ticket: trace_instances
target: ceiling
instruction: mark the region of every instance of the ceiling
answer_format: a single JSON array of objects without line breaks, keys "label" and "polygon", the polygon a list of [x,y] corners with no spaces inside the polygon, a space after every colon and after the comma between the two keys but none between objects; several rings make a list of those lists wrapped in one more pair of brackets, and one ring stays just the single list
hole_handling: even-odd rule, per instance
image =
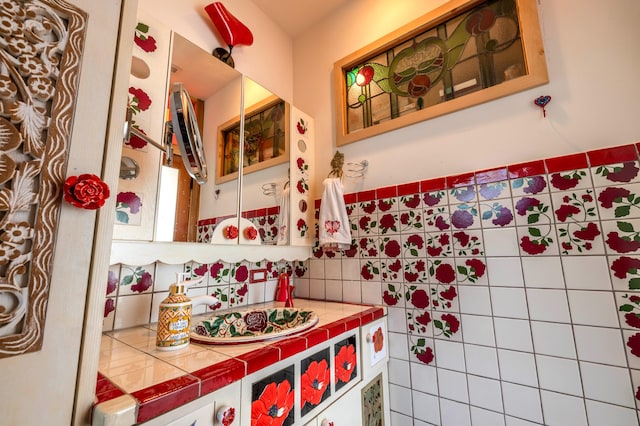
[{"label": "ceiling", "polygon": [[348,0],[313,0],[309,1],[301,0],[252,0],[256,5],[289,35],[293,38],[297,37],[307,29],[313,26],[337,9],[346,4]]}]

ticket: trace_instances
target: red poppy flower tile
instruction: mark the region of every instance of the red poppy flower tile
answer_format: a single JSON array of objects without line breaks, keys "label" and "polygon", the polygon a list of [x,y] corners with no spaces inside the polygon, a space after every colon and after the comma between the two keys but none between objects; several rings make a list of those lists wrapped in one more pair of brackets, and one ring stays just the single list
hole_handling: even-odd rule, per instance
[{"label": "red poppy flower tile", "polygon": [[402,273],[403,263],[401,259],[387,259],[381,261],[380,266],[380,275],[382,282],[401,282],[403,278]]},{"label": "red poppy flower tile", "polygon": [[367,201],[358,203],[358,206],[356,211],[358,216],[372,215],[376,213],[377,213],[377,204],[375,200],[369,200],[371,201]]},{"label": "red poppy flower tile", "polygon": [[358,217],[358,235],[363,236],[373,235],[377,235],[378,229],[378,214],[363,214]]},{"label": "red poppy flower tile", "polygon": [[334,360],[334,367],[335,385],[336,391],[340,389],[348,383],[357,377],[358,365],[358,358],[356,340],[355,336],[353,336],[338,342],[334,345],[334,351],[335,355]]},{"label": "red poppy flower tile", "polygon": [[539,194],[532,197],[523,197],[513,201],[515,201],[514,210],[515,224],[519,226],[528,225],[549,224],[554,222],[554,215],[551,201],[551,197],[547,194]]},{"label": "red poppy flower tile", "polygon": [[399,199],[398,209],[401,212],[408,210],[420,210],[422,207],[422,200],[420,194],[416,193],[413,194],[400,196]]},{"label": "red poppy flower tile", "polygon": [[432,309],[434,311],[452,311],[459,312],[458,290],[456,285],[430,285],[429,291]]},{"label": "red poppy flower tile", "polygon": [[380,261],[376,260],[363,260],[361,264],[361,276],[363,280],[368,281],[380,281]]},{"label": "red poppy flower tile", "polygon": [[382,213],[389,212],[397,212],[399,207],[398,198],[396,197],[389,197],[387,198],[382,198],[378,200],[377,205],[378,212]]},{"label": "red poppy flower tile", "polygon": [[425,243],[424,234],[417,232],[413,233],[409,232],[405,232],[401,234],[402,248],[402,257],[406,259],[409,258],[416,258],[414,257],[422,258],[426,257],[426,248]]},{"label": "red poppy flower tile", "polygon": [[329,347],[301,361],[301,366],[300,387],[301,385],[300,398],[301,416],[305,416],[310,411],[314,408],[319,405],[331,395],[331,377]]},{"label": "red poppy flower tile", "polygon": [[406,259],[403,263],[403,279],[408,283],[426,283],[429,281],[428,277],[427,264],[427,260],[423,259]]},{"label": "red poppy flower tile", "polygon": [[295,403],[294,385],[293,381],[294,367],[290,366],[258,382],[252,384],[251,425],[287,426],[294,424],[294,412],[293,408]]},{"label": "red poppy flower tile", "polygon": [[486,272],[487,267],[484,258],[462,258],[455,260],[456,264],[457,280],[458,284],[469,284],[486,285],[488,284],[488,280]]},{"label": "red poppy flower tile", "polygon": [[403,296],[402,290],[403,286],[399,283],[388,283],[382,286],[383,290],[382,299],[383,303],[387,306],[391,306],[404,307],[405,303],[405,299]]},{"label": "red poppy flower tile", "polygon": [[638,161],[629,161],[625,162],[600,166],[591,169],[591,174],[594,186],[597,187],[628,183],[636,183],[640,182],[640,169],[638,165]]},{"label": "red poppy flower tile", "polygon": [[549,174],[550,192],[573,190],[592,187],[590,172],[588,169],[579,169],[575,170],[571,170],[553,173]]},{"label": "red poppy flower tile", "polygon": [[640,253],[640,219],[626,219],[628,220],[606,221],[602,221],[602,233],[606,238],[605,242],[607,247],[607,251],[612,254],[621,254],[631,256]]},{"label": "red poppy flower tile", "polygon": [[620,324],[623,329],[629,329],[637,331],[640,331],[640,293],[620,292],[615,292],[616,299],[616,303],[618,307],[618,312],[620,319]]}]

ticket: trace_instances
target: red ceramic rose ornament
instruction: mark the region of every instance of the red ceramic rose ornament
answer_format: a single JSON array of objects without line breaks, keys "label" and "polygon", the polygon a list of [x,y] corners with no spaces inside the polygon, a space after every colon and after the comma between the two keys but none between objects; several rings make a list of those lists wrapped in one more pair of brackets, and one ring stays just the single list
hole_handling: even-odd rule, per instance
[{"label": "red ceramic rose ornament", "polygon": [[103,206],[110,193],[108,185],[97,176],[92,174],[83,174],[78,176],[70,176],[65,182],[63,188],[65,202],[66,201],[76,207],[90,210],[94,210]]},{"label": "red ceramic rose ornament", "polygon": [[252,227],[248,227],[244,229],[244,235],[246,239],[250,240],[254,240],[257,238],[258,232],[256,228]]},{"label": "red ceramic rose ornament", "polygon": [[234,239],[238,237],[238,229],[235,225],[230,225],[225,228],[224,233],[225,238],[230,239]]}]

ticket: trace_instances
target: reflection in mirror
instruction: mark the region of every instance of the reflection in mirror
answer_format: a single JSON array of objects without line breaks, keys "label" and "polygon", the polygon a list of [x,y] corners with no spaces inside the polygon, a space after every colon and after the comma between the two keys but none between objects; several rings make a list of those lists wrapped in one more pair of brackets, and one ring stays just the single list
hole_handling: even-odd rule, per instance
[{"label": "reflection in mirror", "polygon": [[[289,190],[289,105],[278,98],[271,92],[249,78],[245,78],[245,134],[251,137],[245,144],[246,148],[249,141],[253,141],[255,146],[250,149],[254,159],[245,159],[243,171],[242,204],[243,216],[250,220],[258,229],[264,245],[287,245],[289,241],[289,230],[288,226],[290,197]],[[271,105],[282,105],[280,110],[268,107]],[[281,113],[283,121],[277,121]],[[255,111],[264,111],[260,115]]]},{"label": "reflection in mirror", "polygon": [[129,180],[135,179],[139,175],[140,169],[138,162],[132,158],[124,155],[121,159],[120,166],[119,175],[120,179]]},{"label": "reflection in mirror", "polygon": [[[241,74],[235,70],[217,60],[210,54],[180,35],[173,33],[170,85],[184,87],[189,94],[192,102],[185,101],[185,106],[193,108],[192,114],[194,130],[187,131],[187,135],[195,134],[198,127],[202,136],[201,145],[210,167],[216,163],[216,154],[217,128],[220,123],[238,115],[241,108]],[[155,241],[198,241],[197,229],[199,218],[236,216],[235,208],[238,188],[235,180],[222,185],[217,185],[210,179],[201,185],[195,185],[190,177],[199,175],[197,165],[200,160],[197,154],[184,150],[179,150],[174,146],[174,155],[187,156],[189,164],[196,168],[185,168],[182,160],[173,161],[173,166],[162,166],[159,188],[159,198],[156,220]],[[174,135],[178,130],[174,124]]]}]

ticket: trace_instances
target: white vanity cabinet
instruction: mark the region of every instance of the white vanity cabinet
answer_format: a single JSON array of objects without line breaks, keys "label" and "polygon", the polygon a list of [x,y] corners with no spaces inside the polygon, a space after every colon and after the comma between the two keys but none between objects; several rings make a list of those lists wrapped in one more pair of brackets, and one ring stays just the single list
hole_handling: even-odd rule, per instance
[{"label": "white vanity cabinet", "polygon": [[[220,389],[184,405],[179,408],[144,423],[145,426],[238,426],[241,424],[240,418],[241,396],[241,382],[239,381],[230,384]],[[229,413],[226,418],[226,422],[222,423],[218,420],[218,414],[226,411]]]}]

